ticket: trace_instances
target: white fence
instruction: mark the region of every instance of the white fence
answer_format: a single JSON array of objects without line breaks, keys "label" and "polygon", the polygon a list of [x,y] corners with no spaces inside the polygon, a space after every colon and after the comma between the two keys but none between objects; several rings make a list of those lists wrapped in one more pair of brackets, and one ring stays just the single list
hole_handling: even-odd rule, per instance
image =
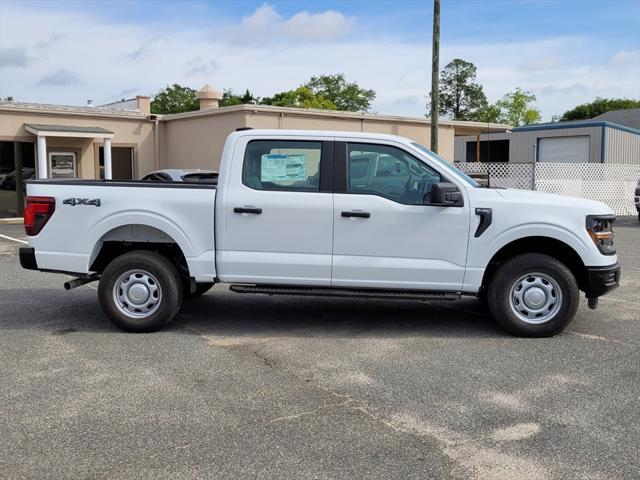
[{"label": "white fence", "polygon": [[497,187],[536,190],[552,193],[601,201],[610,206],[616,215],[636,215],[637,211],[634,202],[635,189],[640,177],[640,165],[622,164],[566,163],[478,163],[462,162],[455,165],[466,173],[477,174],[488,174],[489,185]]}]

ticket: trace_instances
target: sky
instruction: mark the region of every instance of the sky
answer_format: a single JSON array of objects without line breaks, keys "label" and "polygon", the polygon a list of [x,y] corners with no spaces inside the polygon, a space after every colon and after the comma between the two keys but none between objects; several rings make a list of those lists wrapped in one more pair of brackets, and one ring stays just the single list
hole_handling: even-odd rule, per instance
[{"label": "sky", "polygon": [[[153,0],[57,1],[0,0],[0,98],[11,96],[20,101],[82,105],[90,98],[96,105],[139,95],[153,95],[173,82],[198,89],[208,82],[218,89],[249,90],[259,97],[295,88],[314,75],[338,73],[378,93],[371,109],[380,114],[423,116],[430,87],[432,0],[252,1],[157,1]],[[535,94],[544,120],[597,97],[620,97],[640,99],[640,0],[442,0],[440,68],[456,57],[475,63],[478,79],[491,103],[518,86]]]}]

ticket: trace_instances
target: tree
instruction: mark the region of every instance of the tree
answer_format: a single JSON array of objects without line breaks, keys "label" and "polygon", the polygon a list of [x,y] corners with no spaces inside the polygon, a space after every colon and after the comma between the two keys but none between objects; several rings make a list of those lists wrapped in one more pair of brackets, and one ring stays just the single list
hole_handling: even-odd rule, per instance
[{"label": "tree", "polygon": [[333,104],[335,109],[345,111],[359,111],[364,112],[368,111],[376,95],[375,91],[362,88],[355,82],[347,82],[344,74],[326,75],[314,76],[302,86],[309,89],[313,94],[323,98]]},{"label": "tree", "polygon": [[151,113],[158,114],[167,114],[194,111],[199,109],[199,103],[196,97],[196,90],[188,87],[184,87],[178,84],[174,84],[169,86],[155,95],[151,103]]},{"label": "tree", "polygon": [[589,119],[610,111],[616,110],[636,108],[640,108],[640,100],[617,98],[608,99],[597,97],[594,101],[576,106],[572,109],[565,112],[560,119],[562,121]]},{"label": "tree", "polygon": [[487,106],[487,100],[481,85],[475,82],[477,69],[473,63],[457,58],[445,66],[444,70],[440,73],[439,102],[440,106],[438,111],[443,115],[447,115],[456,120],[480,120],[479,115]]},{"label": "tree", "polygon": [[519,126],[525,124],[537,123],[542,119],[541,114],[538,109],[531,105],[536,99],[535,95],[518,87],[512,92],[508,93],[501,99],[496,102],[495,106],[499,108],[501,113],[498,121],[514,126]]},{"label": "tree", "polygon": [[314,93],[311,89],[306,86],[301,86],[296,89],[278,93],[271,97],[266,97],[261,100],[260,104],[279,106],[303,108],[309,108],[333,110],[337,109],[336,105],[322,96]]},{"label": "tree", "polygon": [[496,104],[492,104],[486,103],[483,107],[478,109],[474,115],[473,120],[482,122],[491,123],[497,123],[501,121],[502,112],[500,107]]},{"label": "tree", "polygon": [[259,99],[252,94],[248,89],[245,91],[244,95],[238,95],[234,93],[232,89],[225,89],[223,93],[223,97],[219,103],[220,107],[232,106],[239,105],[254,104],[258,103]]}]

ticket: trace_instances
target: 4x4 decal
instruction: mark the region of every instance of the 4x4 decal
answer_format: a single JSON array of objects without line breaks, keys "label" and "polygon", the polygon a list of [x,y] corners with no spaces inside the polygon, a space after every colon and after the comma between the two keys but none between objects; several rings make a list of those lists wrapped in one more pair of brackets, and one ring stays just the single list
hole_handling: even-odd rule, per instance
[{"label": "4x4 decal", "polygon": [[68,198],[63,201],[63,204],[72,206],[81,205],[93,206],[100,207],[101,205],[101,199],[75,198]]}]

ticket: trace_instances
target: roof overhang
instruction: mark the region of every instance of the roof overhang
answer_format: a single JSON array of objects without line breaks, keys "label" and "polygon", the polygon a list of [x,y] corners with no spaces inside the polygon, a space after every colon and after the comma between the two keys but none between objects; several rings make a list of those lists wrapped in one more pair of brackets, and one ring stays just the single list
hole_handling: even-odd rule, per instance
[{"label": "roof overhang", "polygon": [[24,127],[27,132],[34,134],[38,136],[48,137],[89,138],[109,139],[113,138],[114,134],[113,132],[100,127],[80,126],[50,125],[40,124],[24,124]]}]

